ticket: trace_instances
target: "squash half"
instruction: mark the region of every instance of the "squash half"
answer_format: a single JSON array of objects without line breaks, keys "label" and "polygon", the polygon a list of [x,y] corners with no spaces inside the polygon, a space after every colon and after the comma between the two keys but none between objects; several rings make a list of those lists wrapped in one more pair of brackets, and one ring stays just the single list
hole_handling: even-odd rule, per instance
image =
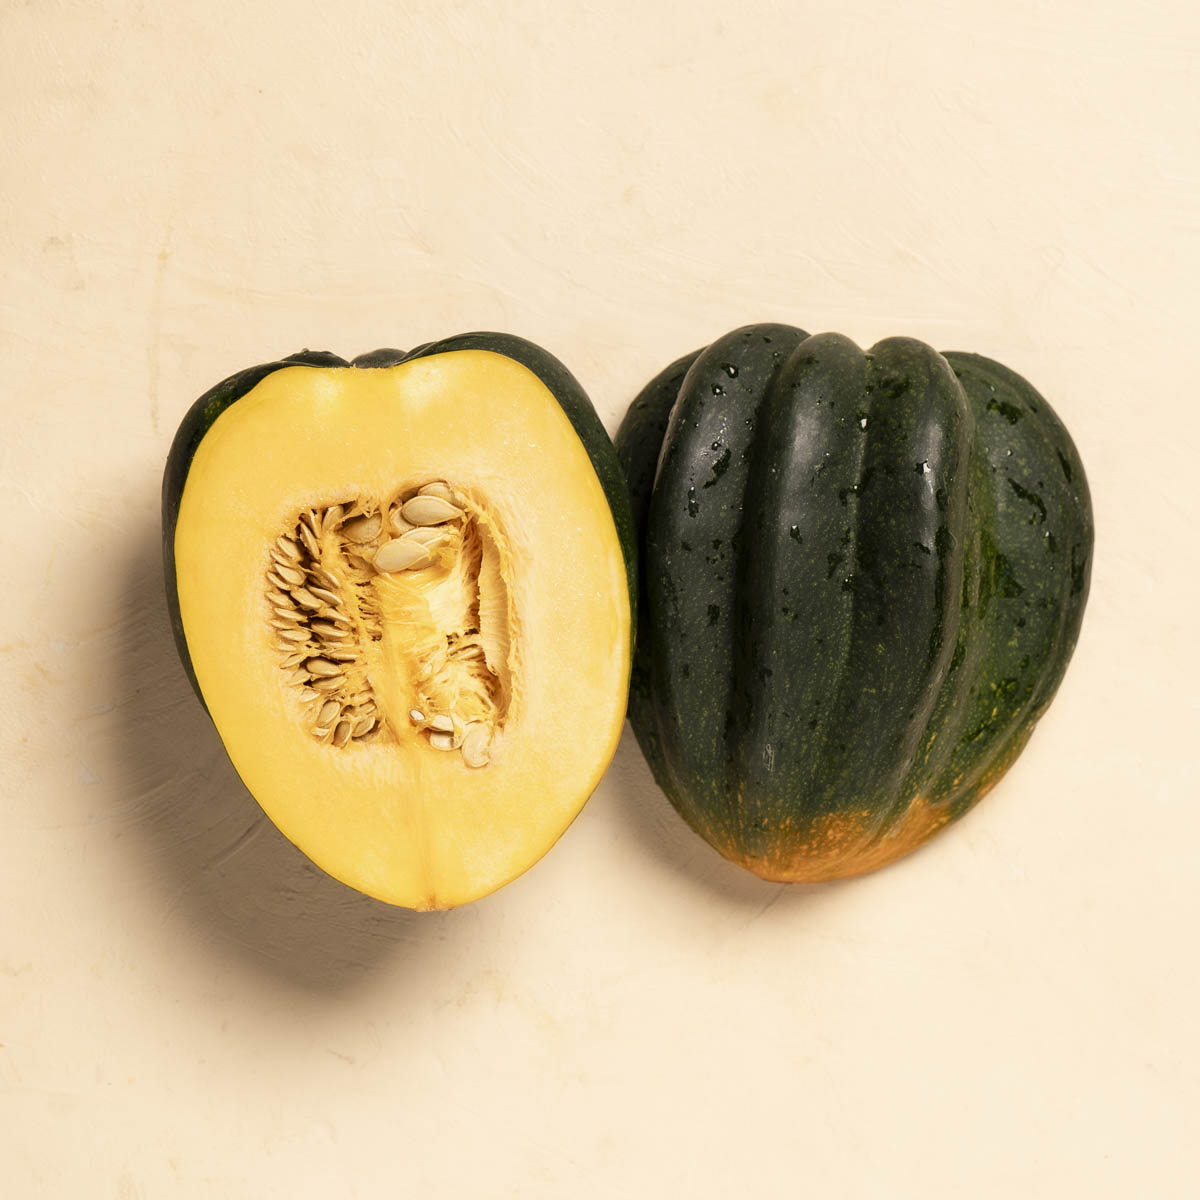
[{"label": "squash half", "polygon": [[164,550],[168,599],[182,661],[239,775],[272,822],[316,864],[350,886],[388,902],[417,909],[448,908],[486,895],[529,868],[559,838],[593,791],[615,751],[625,713],[632,646],[632,538],[627,496],[613,447],[581,387],[555,359],[526,341],[500,334],[470,334],[410,351],[377,351],[353,361],[307,352],[232,376],[196,402],[175,437],[164,480]]}]

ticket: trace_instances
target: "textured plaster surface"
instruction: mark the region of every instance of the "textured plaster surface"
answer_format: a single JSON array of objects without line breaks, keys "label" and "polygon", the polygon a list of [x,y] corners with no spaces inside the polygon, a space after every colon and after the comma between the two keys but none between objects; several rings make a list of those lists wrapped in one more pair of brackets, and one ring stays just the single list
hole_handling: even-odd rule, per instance
[{"label": "textured plaster surface", "polygon": [[[1189,2],[645,3],[93,4],[49,1],[1,5],[0,398],[6,604],[0,630],[0,1193],[25,1198],[594,1197],[808,1195],[844,1198],[1192,1197],[1199,1102],[1195,933],[1200,899],[1195,596],[1200,161],[1196,129],[1200,20]],[[521,333],[560,355],[588,388],[611,431],[637,387],[674,356],[754,318],[842,331],[864,344],[894,332],[998,357],[1035,381],[1073,430],[1093,485],[1098,537],[1090,610],[1068,679],[1021,761],[977,811],[927,849],[882,873],[844,885],[791,889],[761,882],[718,858],[668,809],[629,735],[586,811],[543,864],[496,896],[466,909],[420,917],[364,899],[319,874],[264,821],[229,766],[175,659],[162,602],[157,489],[171,433],[192,397],[234,369],[306,346],[351,353],[485,327]]]}]

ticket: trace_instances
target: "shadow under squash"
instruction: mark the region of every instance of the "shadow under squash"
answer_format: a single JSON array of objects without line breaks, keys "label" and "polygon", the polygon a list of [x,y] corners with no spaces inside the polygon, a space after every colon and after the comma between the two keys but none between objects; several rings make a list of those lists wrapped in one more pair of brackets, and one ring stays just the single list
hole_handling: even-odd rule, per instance
[{"label": "shadow under squash", "polygon": [[115,732],[122,790],[132,836],[142,836],[167,912],[180,914],[196,926],[196,953],[234,955],[287,985],[314,992],[340,991],[363,977],[382,957],[403,944],[413,953],[440,940],[454,914],[418,914],[370,899],[326,875],[279,833],[241,783],[209,718],[192,691],[178,659],[166,611],[160,530],[145,522],[129,548],[114,666]]}]

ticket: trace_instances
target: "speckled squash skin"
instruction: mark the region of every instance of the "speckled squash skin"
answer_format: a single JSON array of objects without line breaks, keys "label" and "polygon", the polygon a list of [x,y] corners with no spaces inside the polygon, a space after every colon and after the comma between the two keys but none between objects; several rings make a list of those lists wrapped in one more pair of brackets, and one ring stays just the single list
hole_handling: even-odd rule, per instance
[{"label": "speckled squash skin", "polygon": [[615,439],[631,492],[641,557],[639,637],[629,715],[656,780],[689,824],[725,856],[770,880],[821,881],[872,871],[911,851],[973,806],[1013,763],[1057,689],[1076,642],[1089,586],[1094,529],[1086,477],[1072,440],[1048,404],[1023,378],[985,357],[955,352],[941,354],[913,339],[889,338],[864,352],[846,338],[778,325],[751,325],[669,365],[634,401]]}]

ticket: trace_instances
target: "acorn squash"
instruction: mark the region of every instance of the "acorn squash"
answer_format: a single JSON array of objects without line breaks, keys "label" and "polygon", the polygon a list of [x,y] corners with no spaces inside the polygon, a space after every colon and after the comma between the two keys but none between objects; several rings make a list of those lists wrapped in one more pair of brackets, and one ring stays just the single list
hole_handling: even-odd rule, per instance
[{"label": "acorn squash", "polygon": [[342,881],[381,900],[418,909],[446,908],[486,895],[535,863],[566,829],[598,782],[615,749],[623,723],[632,648],[633,545],[627,495],[614,449],[581,387],[558,361],[527,341],[502,334],[468,334],[404,352],[383,349],[353,360],[308,351],[235,374],[201,397],[183,420],[169,455],[163,485],[163,544],[168,601],[180,657],[240,776],[271,820],[318,865]]},{"label": "acorn squash", "polygon": [[843,336],[753,324],[671,364],[635,399],[616,437],[639,526],[641,597],[629,716],[657,782],[689,824],[725,856],[770,880],[819,881],[868,872],[911,851],[972,807],[1012,764],[1056,691],[1076,642],[1089,586],[1094,527],[1085,472],[1070,436],[1047,402],[1015,372],[975,354],[937,352],[912,338],[888,338],[864,352]]}]

